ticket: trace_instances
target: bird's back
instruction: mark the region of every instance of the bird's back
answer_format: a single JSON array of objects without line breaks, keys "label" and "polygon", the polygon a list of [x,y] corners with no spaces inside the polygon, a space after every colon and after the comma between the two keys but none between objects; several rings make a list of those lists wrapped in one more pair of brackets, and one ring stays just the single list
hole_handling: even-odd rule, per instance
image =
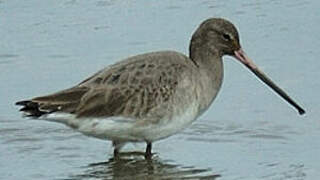
[{"label": "bird's back", "polygon": [[197,77],[196,65],[187,57],[180,53],[172,51],[163,51],[144,54],[131,57],[103,69],[74,87],[45,96],[37,97],[30,100],[17,102],[17,104],[25,106],[21,110],[25,112],[29,115],[38,117],[45,114],[56,113],[65,113],[74,114],[77,118],[98,117],[108,118],[106,117],[121,116],[142,119],[148,117],[157,117],[155,120],[167,114],[169,109],[178,104],[183,104],[190,96],[194,96],[194,89],[193,84]]}]

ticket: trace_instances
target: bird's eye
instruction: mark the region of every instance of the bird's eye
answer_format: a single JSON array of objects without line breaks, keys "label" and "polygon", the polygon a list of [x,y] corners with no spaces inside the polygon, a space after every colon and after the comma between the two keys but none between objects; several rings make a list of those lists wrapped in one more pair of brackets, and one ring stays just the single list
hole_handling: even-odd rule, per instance
[{"label": "bird's eye", "polygon": [[226,34],[223,34],[223,38],[227,41],[230,41],[231,39],[230,35]]}]

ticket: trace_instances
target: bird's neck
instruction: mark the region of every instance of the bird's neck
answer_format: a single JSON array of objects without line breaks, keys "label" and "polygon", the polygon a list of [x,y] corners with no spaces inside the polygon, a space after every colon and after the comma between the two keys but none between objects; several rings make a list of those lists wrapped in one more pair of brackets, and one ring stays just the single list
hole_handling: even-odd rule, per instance
[{"label": "bird's neck", "polygon": [[[222,69],[223,69],[222,56],[222,52],[218,50],[219,49],[215,47],[207,43],[210,43],[208,42],[202,42],[205,41],[200,38],[198,38],[194,35],[191,40],[191,42],[189,48],[189,57],[200,70],[201,68],[201,72],[204,72],[211,76],[211,75],[215,76],[215,74],[219,74],[223,72]],[[221,69],[221,72],[218,72],[218,69]]]},{"label": "bird's neck", "polygon": [[206,48],[197,47],[192,50],[190,50],[189,56],[192,61],[200,68],[204,68],[204,69],[208,68],[210,69],[211,67],[221,63],[222,59],[222,57],[219,52],[214,49],[210,49]]},{"label": "bird's neck", "polygon": [[195,32],[190,41],[189,50],[189,56],[192,61],[198,66],[206,66],[217,62],[212,62],[221,60],[222,56],[223,55],[221,51],[219,51],[217,47],[214,46],[214,44],[218,44],[212,41],[214,40],[209,41],[200,37],[202,36],[198,34],[200,33]]},{"label": "bird's neck", "polygon": [[197,86],[199,94],[198,98],[203,98],[199,101],[200,103],[200,112],[204,112],[208,108],[215,98],[222,84],[223,76],[223,66],[222,57],[219,52],[214,49],[207,48],[204,44],[200,44],[196,45],[191,43],[190,48],[190,58],[197,66],[199,70],[200,77]]}]

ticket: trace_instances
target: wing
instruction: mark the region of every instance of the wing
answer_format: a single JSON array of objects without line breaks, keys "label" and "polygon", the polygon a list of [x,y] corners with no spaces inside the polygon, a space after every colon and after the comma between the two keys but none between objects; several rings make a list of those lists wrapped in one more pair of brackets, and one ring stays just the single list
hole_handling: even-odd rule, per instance
[{"label": "wing", "polygon": [[77,87],[79,86],[68,89],[49,95],[34,98],[30,100],[25,100],[17,102],[16,101],[16,105],[19,105],[24,106],[19,110],[24,112],[27,116],[38,117],[42,116],[42,115],[59,111],[61,112],[70,113],[74,113],[77,107],[78,106],[83,95],[87,93],[89,89],[86,87]]},{"label": "wing", "polygon": [[165,54],[153,54],[143,55],[144,58],[134,57],[136,60],[132,62],[129,59],[128,63],[115,65],[109,69],[102,71],[94,76],[82,82],[79,86],[84,86],[91,87],[90,91],[84,95],[75,113],[79,117],[99,117],[122,116],[126,117],[139,118],[147,116],[149,113],[164,105],[173,98],[180,83],[181,79],[185,78],[184,73],[189,68],[185,63],[181,63],[187,60],[185,56],[175,53],[174,56]]},{"label": "wing", "polygon": [[100,71],[82,82],[75,87],[52,94],[47,96],[37,97],[30,100],[18,102],[15,104],[25,106],[20,110],[25,112],[30,116],[38,117],[44,114],[55,112],[62,112],[74,114],[78,117],[104,117],[117,116],[134,117],[134,118],[147,116],[151,112],[162,106],[166,105],[169,101],[173,99],[181,81],[187,77],[184,73],[194,66],[189,58],[179,53],[173,52],[159,52],[135,56],[108,67]]}]

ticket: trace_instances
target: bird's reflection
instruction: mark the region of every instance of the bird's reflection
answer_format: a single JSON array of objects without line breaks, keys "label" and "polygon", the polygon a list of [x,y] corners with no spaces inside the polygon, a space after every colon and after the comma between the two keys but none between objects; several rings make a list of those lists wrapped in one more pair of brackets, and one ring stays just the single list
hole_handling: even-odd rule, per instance
[{"label": "bird's reflection", "polygon": [[118,158],[114,159],[113,157],[106,162],[94,163],[84,167],[85,169],[83,173],[78,175],[73,175],[67,179],[101,179],[105,180],[110,179],[169,179],[215,179],[221,176],[212,173],[210,169],[201,169],[190,166],[184,166],[178,165],[173,162],[167,161],[162,160],[157,157],[153,157],[152,159],[146,159],[142,156],[134,152],[130,153],[123,154]]}]

